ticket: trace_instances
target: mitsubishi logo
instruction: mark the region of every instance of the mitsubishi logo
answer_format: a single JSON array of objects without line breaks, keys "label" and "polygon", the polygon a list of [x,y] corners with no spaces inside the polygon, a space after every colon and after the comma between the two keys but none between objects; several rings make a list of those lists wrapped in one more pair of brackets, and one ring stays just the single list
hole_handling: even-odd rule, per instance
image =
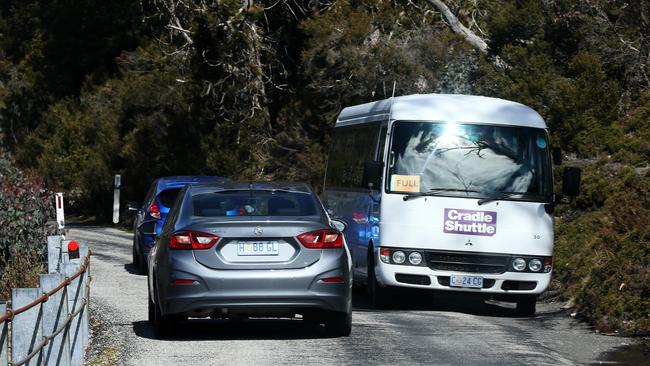
[{"label": "mitsubishi logo", "polygon": [[466,246],[470,245],[468,246],[473,246],[473,244],[470,239],[469,241],[468,239],[467,243],[465,243]]},{"label": "mitsubishi logo", "polygon": [[263,233],[263,229],[260,227],[256,227],[253,231],[256,236],[261,236]]}]

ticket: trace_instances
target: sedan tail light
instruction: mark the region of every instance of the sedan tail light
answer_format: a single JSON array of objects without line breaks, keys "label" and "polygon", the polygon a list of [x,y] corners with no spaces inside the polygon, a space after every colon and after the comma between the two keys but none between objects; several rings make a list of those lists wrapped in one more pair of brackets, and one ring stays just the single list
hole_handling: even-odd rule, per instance
[{"label": "sedan tail light", "polygon": [[212,248],[216,244],[219,239],[218,235],[190,231],[175,234],[170,236],[170,249],[179,250],[203,250]]},{"label": "sedan tail light", "polygon": [[341,248],[343,245],[343,234],[337,231],[333,230],[318,230],[315,231],[304,233],[297,236],[298,239],[304,247],[309,248],[315,249],[334,248]]},{"label": "sedan tail light", "polygon": [[161,214],[160,209],[157,203],[155,201],[149,206],[148,211],[149,215],[154,218],[157,219],[161,219]]}]

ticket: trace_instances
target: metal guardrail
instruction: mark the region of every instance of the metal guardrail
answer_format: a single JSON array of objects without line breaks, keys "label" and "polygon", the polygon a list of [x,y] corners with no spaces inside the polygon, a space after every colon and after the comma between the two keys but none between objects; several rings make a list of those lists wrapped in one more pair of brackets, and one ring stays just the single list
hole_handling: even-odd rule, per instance
[{"label": "metal guardrail", "polygon": [[91,279],[89,273],[91,252],[85,244],[79,247],[79,259],[70,259],[67,250],[67,243],[62,236],[48,237],[48,274],[40,276],[40,288],[12,289],[12,297],[10,302],[6,304],[0,303],[0,354],[0,365],[16,366],[25,365],[54,365],[59,366],[82,365],[84,361],[84,353],[89,333],[88,323],[89,318],[88,314]]}]

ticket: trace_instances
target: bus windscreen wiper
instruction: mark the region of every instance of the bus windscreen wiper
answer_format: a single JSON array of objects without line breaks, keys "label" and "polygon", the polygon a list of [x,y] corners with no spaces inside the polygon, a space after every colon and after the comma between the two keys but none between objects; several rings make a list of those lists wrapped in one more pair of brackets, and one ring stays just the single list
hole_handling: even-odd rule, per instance
[{"label": "bus windscreen wiper", "polygon": [[430,196],[443,192],[463,192],[467,193],[472,192],[478,192],[474,190],[461,189],[445,188],[434,188],[424,192],[420,192],[412,193],[405,195],[403,198],[404,201],[407,201],[412,198],[426,196]]},{"label": "bus windscreen wiper", "polygon": [[515,195],[519,195],[526,194],[525,192],[499,192],[495,194],[485,198],[483,198],[478,201],[478,205],[482,205],[489,202],[505,199],[511,197]]}]

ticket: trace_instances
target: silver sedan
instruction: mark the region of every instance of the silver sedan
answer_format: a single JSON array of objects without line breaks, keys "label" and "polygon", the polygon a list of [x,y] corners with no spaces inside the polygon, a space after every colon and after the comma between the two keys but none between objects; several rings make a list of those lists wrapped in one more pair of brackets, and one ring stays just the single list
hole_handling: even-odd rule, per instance
[{"label": "silver sedan", "polygon": [[[189,317],[229,318],[234,317],[295,317],[298,313],[307,322],[324,325],[326,331],[332,336],[348,336],[351,331],[351,282],[349,253],[342,233],[346,223],[330,219],[318,198],[307,185],[292,183],[249,183],[230,182],[190,185],[181,191],[171,210],[161,233],[149,255],[148,268],[149,300],[149,322],[154,327],[157,338],[173,335],[176,322]],[[140,229],[146,233],[148,227],[145,222]]]}]

